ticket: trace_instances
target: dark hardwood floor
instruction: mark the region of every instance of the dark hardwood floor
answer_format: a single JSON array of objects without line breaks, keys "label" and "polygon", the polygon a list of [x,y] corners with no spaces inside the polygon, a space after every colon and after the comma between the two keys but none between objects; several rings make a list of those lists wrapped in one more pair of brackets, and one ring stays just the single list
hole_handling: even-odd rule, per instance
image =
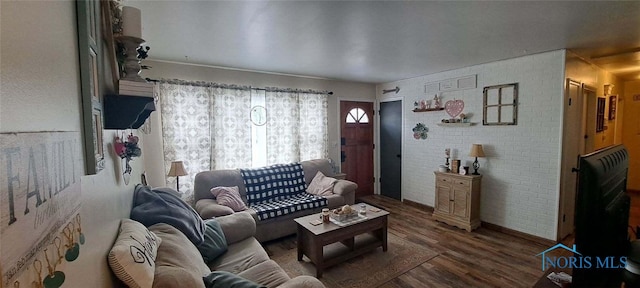
[{"label": "dark hardwood floor", "polygon": [[391,213],[389,221],[389,232],[413,242],[427,246],[439,252],[439,255],[387,283],[381,287],[531,287],[543,274],[541,267],[540,257],[536,255],[549,247],[541,244],[481,227],[470,233],[466,231],[433,220],[430,212],[406,205],[399,201],[380,196],[374,196],[362,200],[383,208]]},{"label": "dark hardwood floor", "polygon": [[[365,197],[363,201],[384,209],[390,212],[388,232],[419,245],[424,245],[438,252],[437,256],[380,286],[385,288],[402,287],[532,287],[544,273],[541,269],[541,257],[536,255],[550,247],[546,245],[482,227],[470,232],[432,220],[432,213],[384,196],[374,195]],[[629,225],[635,229],[640,223],[640,193],[629,193],[632,200]],[[551,256],[571,256],[561,248],[551,252]],[[573,245],[573,237],[569,236],[561,242],[567,245]],[[269,249],[269,245],[278,245],[282,248],[282,243],[266,243],[266,249],[275,251],[279,249]],[[293,242],[286,245],[289,249],[296,249]],[[295,241],[292,237],[284,241]],[[630,237],[635,240],[635,234]]]},{"label": "dark hardwood floor", "polygon": [[[384,209],[390,212],[388,232],[413,243],[425,246],[438,252],[437,256],[392,280],[379,287],[532,287],[543,274],[540,257],[535,255],[550,247],[541,244],[481,227],[470,233],[466,231],[433,220],[431,213],[384,196],[375,195],[362,198],[366,202]],[[282,243],[265,243],[267,250],[277,251],[282,248]],[[295,245],[289,242],[290,249],[295,249]],[[283,241],[295,241],[291,237]]]}]

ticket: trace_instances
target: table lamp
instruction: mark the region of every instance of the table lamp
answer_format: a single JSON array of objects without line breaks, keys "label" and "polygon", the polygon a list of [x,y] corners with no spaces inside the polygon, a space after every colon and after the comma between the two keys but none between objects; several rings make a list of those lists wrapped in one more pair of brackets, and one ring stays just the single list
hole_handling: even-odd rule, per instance
[{"label": "table lamp", "polygon": [[139,46],[147,41],[141,38],[141,11],[137,8],[129,6],[122,6],[122,34],[116,37],[116,40],[122,44],[126,51],[123,56],[125,57],[122,66],[124,74],[121,80],[126,80],[138,82],[147,82],[139,74],[141,70],[140,60],[138,57],[138,50]]},{"label": "table lamp", "polygon": [[173,161],[171,164],[170,170],[167,176],[172,177],[176,177],[177,189],[178,193],[179,191],[179,176],[183,176],[188,175],[188,174],[185,169],[183,163],[183,161]]},{"label": "table lamp", "polygon": [[485,156],[482,145],[480,144],[472,144],[471,152],[470,152],[469,156],[474,157],[475,157],[475,161],[473,163],[474,173],[471,174],[475,175],[480,175],[478,172],[479,166],[480,168],[478,161],[478,157],[485,157]]}]

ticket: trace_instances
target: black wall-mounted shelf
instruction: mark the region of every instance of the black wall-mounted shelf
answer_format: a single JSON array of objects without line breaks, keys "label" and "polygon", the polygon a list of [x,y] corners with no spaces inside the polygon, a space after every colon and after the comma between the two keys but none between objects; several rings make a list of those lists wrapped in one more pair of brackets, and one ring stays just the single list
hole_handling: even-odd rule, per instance
[{"label": "black wall-mounted shelf", "polygon": [[104,100],[104,129],[135,129],[139,128],[156,108],[155,107],[154,97],[119,95],[105,95]]}]

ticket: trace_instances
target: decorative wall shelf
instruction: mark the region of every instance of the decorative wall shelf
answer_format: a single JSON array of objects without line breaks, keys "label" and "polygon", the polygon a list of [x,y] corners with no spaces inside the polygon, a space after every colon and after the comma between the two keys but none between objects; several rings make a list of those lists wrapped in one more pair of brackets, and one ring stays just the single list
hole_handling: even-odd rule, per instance
[{"label": "decorative wall shelf", "polygon": [[477,123],[466,122],[468,123],[435,123],[439,126],[448,127],[460,127],[469,126],[473,126]]},{"label": "decorative wall shelf", "polygon": [[418,108],[411,110],[414,112],[424,112],[439,111],[444,110],[444,107],[440,108],[436,108],[422,109],[416,109]]},{"label": "decorative wall shelf", "polygon": [[128,129],[138,129],[146,120],[155,109],[154,84],[146,81],[133,81],[121,79],[119,82],[119,95],[110,95],[108,94],[104,96],[104,129],[117,129],[121,130]]},{"label": "decorative wall shelf", "polygon": [[104,129],[117,129],[121,130],[128,129],[135,129],[139,128],[156,108],[153,97],[136,96],[126,95],[104,95]]}]

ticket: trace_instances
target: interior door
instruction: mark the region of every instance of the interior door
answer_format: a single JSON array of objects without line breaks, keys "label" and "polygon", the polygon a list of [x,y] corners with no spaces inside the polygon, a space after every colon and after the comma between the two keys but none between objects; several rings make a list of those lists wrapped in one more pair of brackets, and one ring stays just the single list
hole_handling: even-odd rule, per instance
[{"label": "interior door", "polygon": [[585,115],[583,107],[585,103],[582,85],[577,82],[567,78],[564,106],[563,143],[562,148],[561,181],[561,202],[560,206],[558,239],[561,239],[574,232],[575,205],[577,189],[577,175],[573,172],[573,168],[577,168],[578,160],[579,156],[585,153],[585,140],[586,134]]},{"label": "interior door", "polygon": [[341,132],[341,171],[346,174],[346,179],[357,183],[356,198],[368,195],[372,195],[374,191],[373,154],[373,103],[367,102],[341,101],[340,106]]},{"label": "interior door", "polygon": [[385,102],[380,102],[380,193],[385,196],[401,200],[401,175],[402,159],[401,155],[402,119],[402,101]]}]

